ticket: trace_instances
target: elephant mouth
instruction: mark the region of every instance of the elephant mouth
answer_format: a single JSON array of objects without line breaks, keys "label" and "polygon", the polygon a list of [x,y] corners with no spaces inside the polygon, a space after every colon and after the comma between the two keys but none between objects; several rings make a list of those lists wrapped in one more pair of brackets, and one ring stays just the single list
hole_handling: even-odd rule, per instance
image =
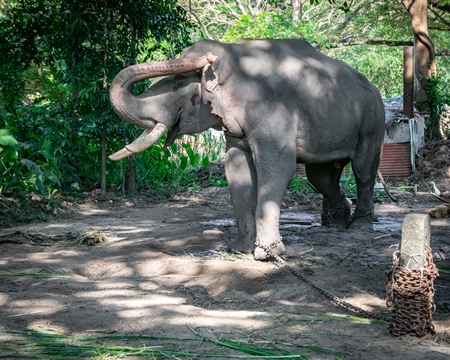
[{"label": "elephant mouth", "polygon": [[175,124],[169,129],[168,133],[164,146],[167,147],[171,146],[176,139],[179,134],[180,129],[181,117],[181,113]]},{"label": "elephant mouth", "polygon": [[145,150],[151,146],[157,141],[158,141],[163,134],[167,128],[167,126],[161,123],[157,123],[153,129],[147,129],[135,140],[130,144],[127,145],[122,149],[116,152],[109,156],[110,160],[117,161],[123,159],[135,153]]}]

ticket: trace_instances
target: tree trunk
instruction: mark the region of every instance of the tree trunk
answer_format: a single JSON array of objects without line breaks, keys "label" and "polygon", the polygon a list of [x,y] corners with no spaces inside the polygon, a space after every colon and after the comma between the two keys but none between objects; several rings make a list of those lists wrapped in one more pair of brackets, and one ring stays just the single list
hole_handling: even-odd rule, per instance
[{"label": "tree trunk", "polygon": [[[101,124],[101,132],[102,130],[101,137],[101,195],[104,196],[106,195],[107,178],[106,159],[106,144],[107,140],[106,127],[106,121],[102,119]],[[108,57],[108,41],[107,24],[105,21],[103,30],[104,34],[103,61],[104,72],[103,77],[103,90],[107,91],[108,86],[106,69]],[[104,7],[105,5],[105,11],[108,7],[107,4],[107,0],[105,0]]]},{"label": "tree trunk", "polygon": [[411,16],[411,23],[414,36],[415,60],[415,73],[417,89],[416,90],[416,105],[420,111],[428,111],[428,78],[436,74],[436,65],[435,60],[434,45],[428,34],[427,13],[427,0],[401,0],[404,6]]},{"label": "tree trunk", "polygon": [[[128,157],[128,165],[127,169],[125,173],[125,181],[124,186],[126,191],[135,192],[136,190],[137,184],[136,161],[136,157],[134,154]],[[133,24],[131,25],[132,37],[130,47],[130,54],[134,65],[136,62],[136,32]]]},{"label": "tree trunk", "polygon": [[106,131],[106,125],[104,120],[102,123],[101,144],[101,195],[104,196],[106,195],[106,144],[107,140]]},{"label": "tree trunk", "polygon": [[128,156],[128,165],[127,170],[125,176],[125,190],[128,191],[132,192],[136,191],[137,186],[136,171],[136,156],[135,154]]},{"label": "tree trunk", "polygon": [[299,0],[291,0],[291,4],[293,9],[292,12],[292,20],[294,21],[298,21],[300,18],[300,9]]}]

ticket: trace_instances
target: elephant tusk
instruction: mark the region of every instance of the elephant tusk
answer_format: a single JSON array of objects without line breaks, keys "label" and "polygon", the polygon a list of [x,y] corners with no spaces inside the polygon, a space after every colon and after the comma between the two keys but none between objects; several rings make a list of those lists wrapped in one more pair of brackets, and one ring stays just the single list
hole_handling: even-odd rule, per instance
[{"label": "elephant tusk", "polygon": [[125,146],[126,149],[134,153],[140,152],[148,148],[156,142],[162,136],[164,132],[167,128],[163,123],[157,123],[153,130],[147,129],[134,141],[130,144]]},{"label": "elephant tusk", "polygon": [[123,159],[131,155],[142,151],[148,148],[156,142],[162,135],[167,128],[164,124],[158,123],[153,130],[147,129],[134,141],[130,144],[126,145],[123,149],[109,156],[110,160],[117,161]]},{"label": "elephant tusk", "polygon": [[116,152],[109,156],[110,159],[114,161],[122,160],[123,159],[133,154],[134,153],[130,151],[125,148],[124,148],[117,152]]}]

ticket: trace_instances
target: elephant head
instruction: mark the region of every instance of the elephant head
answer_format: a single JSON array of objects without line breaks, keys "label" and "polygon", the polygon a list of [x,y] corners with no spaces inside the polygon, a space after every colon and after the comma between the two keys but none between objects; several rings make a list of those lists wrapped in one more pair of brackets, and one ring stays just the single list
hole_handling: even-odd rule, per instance
[{"label": "elephant head", "polygon": [[[111,155],[109,159],[120,160],[132,154],[145,150],[157,141],[167,129],[170,130],[165,145],[170,145],[175,139],[177,135],[201,132],[211,127],[220,128],[220,119],[211,113],[211,108],[207,101],[202,99],[202,78],[205,87],[205,77],[201,75],[209,68],[211,63],[215,61],[216,57],[210,52],[203,56],[194,58],[181,58],[176,60],[139,64],[126,68],[116,75],[110,87],[110,99],[114,110],[121,118],[131,124],[146,129],[133,143],[127,145],[121,150]],[[156,78],[149,89],[137,96],[132,94],[131,88],[134,83],[151,78]],[[203,70],[202,74],[197,70]]]}]

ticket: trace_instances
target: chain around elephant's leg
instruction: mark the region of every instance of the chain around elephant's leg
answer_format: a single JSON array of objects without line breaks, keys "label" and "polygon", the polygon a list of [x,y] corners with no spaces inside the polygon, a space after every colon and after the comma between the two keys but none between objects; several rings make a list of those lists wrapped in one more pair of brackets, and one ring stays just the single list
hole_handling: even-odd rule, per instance
[{"label": "chain around elephant's leg", "polygon": [[374,214],[374,210],[373,209],[363,213],[355,211],[351,218],[351,228],[357,228],[362,229],[360,228],[369,229],[373,229]]},{"label": "chain around elephant's leg", "polygon": [[327,203],[324,202],[324,206],[323,211],[321,215],[322,221],[322,226],[327,226],[345,229],[350,225],[351,219],[351,202],[348,198],[347,199],[342,191],[341,195],[341,199],[337,206],[333,208]]},{"label": "chain around elephant's leg", "polygon": [[276,240],[269,245],[266,245],[261,243],[257,240],[255,243],[254,259],[259,260],[267,260],[272,257],[276,255],[281,255],[285,254],[286,250],[286,249],[283,243],[282,244],[282,239],[280,235]]}]

